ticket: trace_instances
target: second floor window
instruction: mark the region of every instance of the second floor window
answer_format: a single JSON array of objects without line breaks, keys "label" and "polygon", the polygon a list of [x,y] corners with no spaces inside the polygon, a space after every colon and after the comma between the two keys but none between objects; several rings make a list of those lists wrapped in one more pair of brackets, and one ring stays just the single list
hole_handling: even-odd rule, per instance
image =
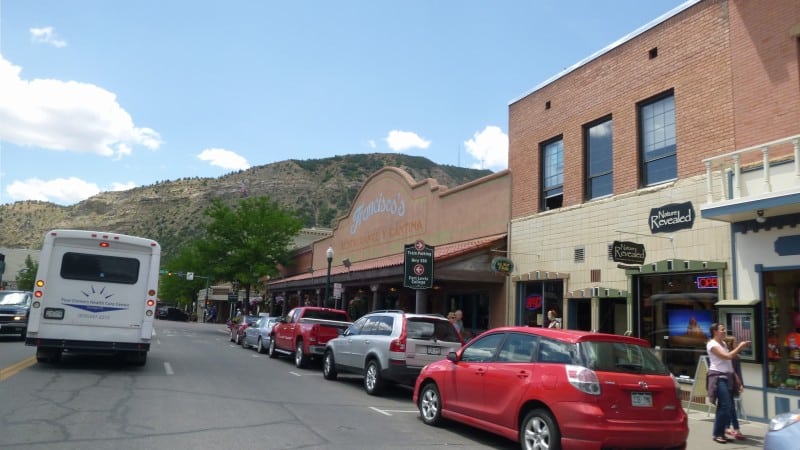
[{"label": "second floor window", "polygon": [[542,209],[548,210],[562,207],[563,200],[563,140],[560,138],[543,145],[542,150]]},{"label": "second floor window", "polygon": [[660,183],[677,178],[677,157],[675,111],[674,95],[670,93],[654,100],[640,105],[639,111],[640,133],[640,153],[642,164],[642,185],[646,186]]},{"label": "second floor window", "polygon": [[586,171],[586,190],[585,195],[586,199],[592,199],[613,194],[613,182],[612,119],[608,119],[586,126],[584,130]]}]

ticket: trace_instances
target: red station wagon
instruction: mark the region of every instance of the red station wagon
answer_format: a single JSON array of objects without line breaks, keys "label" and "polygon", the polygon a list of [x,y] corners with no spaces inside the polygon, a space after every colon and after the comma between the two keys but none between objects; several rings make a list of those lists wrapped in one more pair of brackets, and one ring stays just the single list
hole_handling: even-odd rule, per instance
[{"label": "red station wagon", "polygon": [[457,352],[451,352],[446,359],[427,365],[416,380],[413,399],[425,424],[436,425],[446,418],[489,431],[520,443],[522,449],[589,449],[616,448],[685,449],[689,430],[687,416],[680,401],[678,384],[668,370],[654,354],[646,341],[633,337],[580,331],[525,327],[501,327],[484,332]]}]

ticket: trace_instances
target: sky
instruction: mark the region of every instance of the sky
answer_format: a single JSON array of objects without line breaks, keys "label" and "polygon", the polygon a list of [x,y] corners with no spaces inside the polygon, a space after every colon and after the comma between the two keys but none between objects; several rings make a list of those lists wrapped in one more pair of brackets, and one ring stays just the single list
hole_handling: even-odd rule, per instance
[{"label": "sky", "polygon": [[290,159],[317,159],[349,154],[396,153],[425,157],[439,164],[498,171],[507,168],[509,104],[581,61],[683,4],[685,0],[331,0],[325,1],[287,0],[0,0],[0,205],[31,199],[71,206],[96,194],[192,177],[219,177],[231,172]]}]

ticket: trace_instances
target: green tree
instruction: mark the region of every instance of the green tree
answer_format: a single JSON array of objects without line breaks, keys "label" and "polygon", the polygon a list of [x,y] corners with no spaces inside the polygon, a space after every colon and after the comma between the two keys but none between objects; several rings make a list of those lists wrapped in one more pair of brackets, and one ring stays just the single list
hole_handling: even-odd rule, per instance
[{"label": "green tree", "polygon": [[273,276],[277,275],[277,266],[288,262],[291,241],[302,229],[302,223],[293,212],[281,208],[277,203],[267,196],[246,198],[232,208],[225,204],[219,199],[215,199],[205,213],[211,220],[206,227],[206,239],[198,242],[199,259],[206,261],[213,275],[217,279],[236,281],[245,289],[245,313],[249,309],[250,289],[261,278],[267,275]]},{"label": "green tree", "polygon": [[17,288],[20,290],[31,291],[33,290],[36,274],[38,270],[38,262],[33,261],[30,255],[27,255],[24,263],[24,267],[20,269],[17,275]]},{"label": "green tree", "polygon": [[[198,250],[197,240],[195,243],[182,247],[176,256],[162,263],[161,267],[172,274],[162,275],[160,279],[159,298],[166,303],[177,304],[184,307],[189,306],[197,300],[198,291],[206,287],[206,279],[198,277],[191,281],[186,279],[186,273],[192,272],[201,277],[206,277],[209,271]],[[207,283],[211,285],[211,279]]]}]

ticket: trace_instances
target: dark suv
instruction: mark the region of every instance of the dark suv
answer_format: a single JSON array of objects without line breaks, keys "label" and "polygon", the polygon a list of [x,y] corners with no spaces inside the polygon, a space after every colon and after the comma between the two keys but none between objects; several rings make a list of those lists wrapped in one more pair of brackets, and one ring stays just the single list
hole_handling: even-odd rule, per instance
[{"label": "dark suv", "polygon": [[323,358],[323,376],[329,380],[336,380],[338,372],[348,372],[363,375],[365,391],[371,395],[379,395],[384,388],[387,382],[409,385],[413,385],[419,373],[426,364],[445,358],[448,353],[458,350],[462,345],[462,340],[452,323],[440,315],[406,313],[400,310],[387,310],[385,311],[374,311],[362,317],[351,325],[341,336],[328,341]]},{"label": "dark suv", "polygon": [[25,338],[27,331],[29,313],[32,301],[32,292],[5,290],[0,292],[0,334],[19,334],[21,339]]}]

